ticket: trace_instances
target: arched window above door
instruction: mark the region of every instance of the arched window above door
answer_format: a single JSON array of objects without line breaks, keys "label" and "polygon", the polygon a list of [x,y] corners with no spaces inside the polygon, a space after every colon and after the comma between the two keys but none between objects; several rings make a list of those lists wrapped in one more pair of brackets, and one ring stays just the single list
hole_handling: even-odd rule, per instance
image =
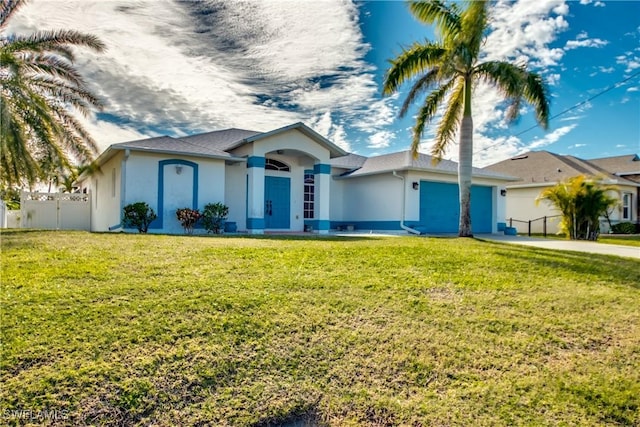
[{"label": "arched window above door", "polygon": [[265,169],[267,170],[271,170],[285,172],[290,172],[290,166],[278,160],[269,158],[265,158]]}]

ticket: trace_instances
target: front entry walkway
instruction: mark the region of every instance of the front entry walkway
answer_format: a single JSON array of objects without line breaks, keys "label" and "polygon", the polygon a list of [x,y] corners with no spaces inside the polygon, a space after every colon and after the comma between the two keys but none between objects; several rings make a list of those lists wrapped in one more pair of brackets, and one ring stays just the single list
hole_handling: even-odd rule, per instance
[{"label": "front entry walkway", "polygon": [[549,239],[521,236],[511,236],[496,234],[479,234],[474,237],[485,240],[509,243],[555,250],[572,251],[609,255],[613,255],[640,259],[640,248],[631,246],[608,244],[586,241],[578,241]]}]

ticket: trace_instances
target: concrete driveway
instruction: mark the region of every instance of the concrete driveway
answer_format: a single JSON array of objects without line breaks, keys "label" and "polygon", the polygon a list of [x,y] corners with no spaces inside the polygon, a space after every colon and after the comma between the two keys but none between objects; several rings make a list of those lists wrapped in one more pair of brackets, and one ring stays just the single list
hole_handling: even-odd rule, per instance
[{"label": "concrete driveway", "polygon": [[479,234],[475,236],[480,239],[542,248],[567,251],[576,251],[590,253],[619,256],[640,259],[640,248],[631,246],[608,244],[586,241],[577,241],[550,239],[522,236],[511,236],[496,234]]}]

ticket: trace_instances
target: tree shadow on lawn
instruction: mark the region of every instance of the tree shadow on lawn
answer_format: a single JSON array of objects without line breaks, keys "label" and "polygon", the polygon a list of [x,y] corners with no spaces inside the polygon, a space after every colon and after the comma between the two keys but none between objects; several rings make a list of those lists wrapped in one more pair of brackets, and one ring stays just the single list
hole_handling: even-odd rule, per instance
[{"label": "tree shadow on lawn", "polygon": [[595,254],[572,251],[562,251],[542,248],[526,247],[506,243],[482,241],[486,244],[495,248],[494,253],[499,257],[509,259],[511,264],[514,259],[540,265],[546,268],[560,269],[574,272],[582,275],[587,274],[599,274],[604,279],[610,279],[619,282],[636,289],[640,289],[640,270],[636,260],[611,255]]}]

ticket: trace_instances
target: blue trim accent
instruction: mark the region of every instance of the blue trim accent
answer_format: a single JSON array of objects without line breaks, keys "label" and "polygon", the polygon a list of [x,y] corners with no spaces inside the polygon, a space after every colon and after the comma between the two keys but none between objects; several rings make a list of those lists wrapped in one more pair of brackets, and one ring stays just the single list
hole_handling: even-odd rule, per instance
[{"label": "blue trim accent", "polygon": [[311,175],[315,174],[314,170],[312,169],[305,169],[304,172],[305,175]]},{"label": "blue trim accent", "polygon": [[245,189],[245,224],[248,224],[249,220],[248,213],[249,212],[248,205],[248,198],[249,178],[249,174],[246,175],[245,184],[246,184]]},{"label": "blue trim accent", "polygon": [[183,165],[193,167],[193,180],[192,209],[197,209],[198,203],[198,165],[197,163],[181,159],[170,159],[168,160],[163,160],[158,162],[158,201],[156,209],[157,209],[157,218],[149,226],[150,229],[162,229],[163,227],[164,187],[164,167],[168,165]]},{"label": "blue trim accent", "polygon": [[331,165],[327,164],[320,164],[320,163],[314,165],[314,173],[317,174],[330,174],[331,172]]},{"label": "blue trim accent", "polygon": [[498,222],[497,225],[497,231],[504,231],[506,228],[506,223],[504,222]]},{"label": "blue trim accent", "polygon": [[303,221],[305,226],[310,226],[315,230],[322,230],[322,231],[331,229],[330,228],[333,223],[329,220],[316,220],[308,219]]},{"label": "blue trim accent", "polygon": [[265,227],[265,222],[264,218],[247,218],[247,229],[258,230],[263,230]]},{"label": "blue trim accent", "polygon": [[109,227],[108,226],[108,230],[111,231],[121,228],[122,228],[122,224],[120,223],[117,224]]},{"label": "blue trim accent", "polygon": [[314,228],[318,230],[329,230],[330,228],[330,221],[328,220],[315,220],[316,224],[317,223]]},{"label": "blue trim accent", "polygon": [[247,168],[250,168],[254,167],[259,168],[263,168],[265,167],[266,161],[265,157],[257,156],[249,156],[247,160]]}]

